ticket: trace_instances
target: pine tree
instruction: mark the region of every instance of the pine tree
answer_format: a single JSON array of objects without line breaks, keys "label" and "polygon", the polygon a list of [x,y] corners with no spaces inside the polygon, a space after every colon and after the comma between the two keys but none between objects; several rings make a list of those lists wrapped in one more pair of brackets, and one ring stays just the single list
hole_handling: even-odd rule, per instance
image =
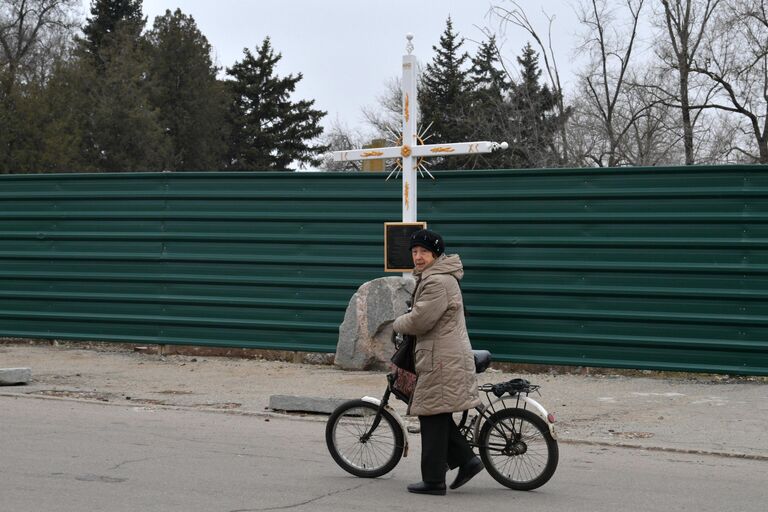
[{"label": "pine tree", "polygon": [[511,85],[506,72],[502,69],[497,46],[495,36],[491,36],[488,40],[481,43],[476,55],[472,59],[472,66],[469,72],[469,81],[473,90],[482,92],[489,98],[501,100],[511,87]]},{"label": "pine tree", "polygon": [[38,129],[43,116],[40,111],[38,99],[42,88],[37,84],[26,84],[22,83],[16,85],[8,95],[0,94],[0,139],[3,149],[0,153],[0,173],[23,173],[34,172],[34,164],[39,144],[39,133]]},{"label": "pine tree", "polygon": [[66,115],[67,110],[83,112],[77,97],[71,94],[73,90],[66,81],[61,79],[65,75],[59,70],[69,66],[68,61],[58,59],[46,73],[47,80],[22,83],[15,88],[11,97],[11,116],[3,119],[4,102],[0,102],[0,126],[5,128],[0,130],[0,144],[6,138],[13,143],[6,147],[5,159],[0,155],[0,173],[8,172],[17,173],[41,173],[59,170],[79,170],[78,166],[72,164],[79,161],[80,143],[81,139],[79,125],[71,116]]},{"label": "pine tree", "polygon": [[[459,38],[458,34],[454,32],[451,17],[446,20],[446,28],[440,38],[439,46],[432,46],[436,54],[432,62],[428,64],[420,80],[418,96],[421,115],[420,125],[425,128],[431,124],[429,131],[432,136],[431,142],[457,142],[465,140],[471,131],[467,121],[467,116],[471,102],[471,86],[465,64],[469,57],[467,53],[460,50],[464,40]],[[450,159],[431,159],[434,169],[454,169],[464,167],[455,157]]]},{"label": "pine tree", "polygon": [[[509,130],[510,106],[508,99],[512,84],[506,72],[501,66],[499,53],[494,36],[480,45],[476,54],[472,59],[472,66],[469,72],[469,80],[472,86],[471,99],[471,108],[468,115],[467,122],[470,129],[468,140],[486,140],[499,142],[506,140],[506,134]],[[472,160],[472,168],[481,168],[492,169],[514,167],[509,151],[498,151],[493,153],[477,155]]]},{"label": "pine tree", "polygon": [[224,132],[226,103],[224,89],[216,79],[217,68],[213,64],[211,58],[211,46],[206,38],[199,30],[194,19],[177,9],[172,15],[170,10],[155,19],[152,30],[146,36],[149,43],[149,85],[150,103],[159,111],[159,119],[172,148],[172,153],[168,168],[172,170],[213,170],[220,164],[226,147]]},{"label": "pine tree", "polygon": [[83,147],[83,131],[87,123],[87,115],[91,109],[87,97],[82,93],[87,89],[83,81],[92,79],[92,75],[81,73],[82,63],[74,59],[59,62],[54,69],[43,98],[43,108],[46,114],[45,122],[38,129],[43,142],[39,153],[38,172],[81,172],[94,170],[93,166],[86,162]]},{"label": "pine tree", "polygon": [[92,0],[90,11],[91,17],[87,19],[83,29],[84,39],[80,41],[83,50],[99,62],[103,59],[101,51],[104,47],[114,42],[119,30],[123,33],[121,37],[123,44],[127,39],[138,40],[146,22],[142,12],[143,0]]},{"label": "pine tree", "polygon": [[84,98],[84,111],[79,118],[82,135],[81,156],[83,170],[106,172],[168,170],[171,166],[171,147],[158,111],[150,100],[151,84],[149,80],[150,55],[148,42],[140,35],[147,21],[142,12],[142,0],[92,0],[90,17],[83,28],[84,38],[78,40],[78,60],[76,68],[72,72],[77,78],[75,82],[79,88],[78,95]]},{"label": "pine tree", "polygon": [[539,80],[542,73],[538,63],[538,55],[529,43],[523,50],[523,54],[516,59],[520,66],[521,81],[513,86],[510,101],[514,123],[513,129],[514,143],[510,142],[510,150],[514,156],[514,167],[543,167],[557,164],[554,148],[556,131],[561,123],[566,121],[556,114],[556,95],[551,92],[547,85],[541,85]]},{"label": "pine tree", "polygon": [[87,101],[87,113],[84,118],[83,139],[83,156],[86,163],[96,171],[107,172],[168,170],[170,166],[170,142],[166,136],[158,110],[150,103],[147,54],[142,48],[132,45],[132,34],[118,30],[116,44],[111,44],[101,50],[105,65],[102,71],[87,60],[81,60],[79,72]]},{"label": "pine tree", "polygon": [[311,143],[324,131],[319,122],[327,113],[313,108],[314,100],[291,101],[290,96],[295,90],[296,85],[302,78],[302,74],[280,77],[275,74],[275,66],[282,57],[280,53],[275,54],[267,36],[255,57],[246,47],[243,60],[227,69],[227,74],[233,78],[229,83],[232,96],[229,118],[231,132],[226,167],[235,170],[287,170],[292,163],[319,165],[321,154],[327,150],[326,146]]}]

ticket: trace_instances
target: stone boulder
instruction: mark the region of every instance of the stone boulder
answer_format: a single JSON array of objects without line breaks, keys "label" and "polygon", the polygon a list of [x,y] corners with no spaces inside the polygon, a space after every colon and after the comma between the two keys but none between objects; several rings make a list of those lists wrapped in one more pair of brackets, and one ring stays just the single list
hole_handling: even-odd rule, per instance
[{"label": "stone boulder", "polygon": [[395,318],[406,311],[406,301],[410,300],[415,283],[413,279],[400,276],[380,278],[364,283],[351,298],[345,314],[344,320],[339,329],[339,336],[335,358],[335,365],[343,369],[354,370],[376,370],[387,369],[390,358],[395,351],[392,342],[392,324]]}]

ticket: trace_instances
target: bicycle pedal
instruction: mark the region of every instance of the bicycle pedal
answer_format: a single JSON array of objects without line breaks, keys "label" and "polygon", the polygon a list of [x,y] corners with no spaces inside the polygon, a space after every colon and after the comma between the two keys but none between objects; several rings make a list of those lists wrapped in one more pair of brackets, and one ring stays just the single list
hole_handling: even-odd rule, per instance
[{"label": "bicycle pedal", "polygon": [[421,433],[420,432],[421,430],[419,426],[415,426],[411,425],[407,427],[407,429],[408,433],[415,434]]}]

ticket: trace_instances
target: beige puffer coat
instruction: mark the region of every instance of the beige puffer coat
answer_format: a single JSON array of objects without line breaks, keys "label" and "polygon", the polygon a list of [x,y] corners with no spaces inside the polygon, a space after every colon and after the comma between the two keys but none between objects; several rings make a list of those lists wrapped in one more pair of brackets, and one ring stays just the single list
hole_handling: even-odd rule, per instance
[{"label": "beige puffer coat", "polygon": [[467,410],[480,404],[474,360],[465,323],[462,294],[457,279],[463,278],[463,268],[459,255],[442,255],[421,273],[414,272],[417,282],[412,311],[397,318],[393,327],[396,332],[418,336],[415,351],[415,363],[418,380],[408,408],[408,414],[422,416]]}]

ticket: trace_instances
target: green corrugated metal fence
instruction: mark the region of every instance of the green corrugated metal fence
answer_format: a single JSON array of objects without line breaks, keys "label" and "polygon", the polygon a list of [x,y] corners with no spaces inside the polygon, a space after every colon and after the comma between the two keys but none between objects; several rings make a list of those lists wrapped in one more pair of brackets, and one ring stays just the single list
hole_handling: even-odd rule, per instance
[{"label": "green corrugated metal fence", "polygon": [[[156,173],[150,174],[0,175],[0,336],[204,345],[334,352],[338,331],[348,300],[362,282],[382,276],[383,222],[400,219],[400,182],[385,181],[380,173]],[[768,375],[768,169],[764,166],[441,172],[435,181],[419,180],[419,218],[446,236],[450,252],[458,252],[466,265],[464,285],[473,345],[490,349],[498,360],[538,363],[721,372]]]}]

